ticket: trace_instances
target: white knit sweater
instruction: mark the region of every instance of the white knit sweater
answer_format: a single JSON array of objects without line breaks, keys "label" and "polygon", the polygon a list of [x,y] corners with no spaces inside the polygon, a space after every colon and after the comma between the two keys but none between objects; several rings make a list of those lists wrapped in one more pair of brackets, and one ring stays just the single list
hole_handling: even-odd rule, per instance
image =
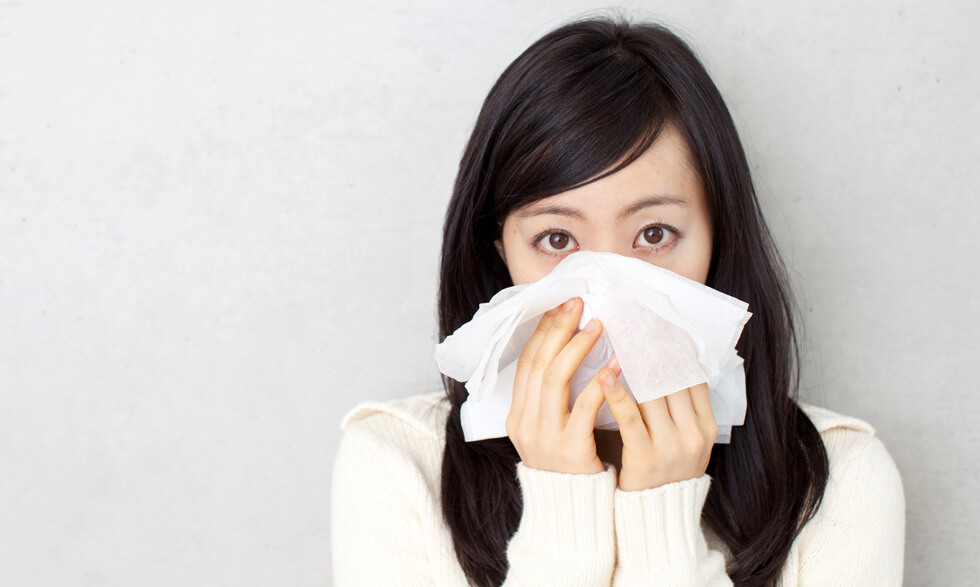
[{"label": "white knit sweater", "polygon": [[[517,469],[524,504],[521,522],[507,549],[509,571],[504,585],[540,586],[589,585],[732,585],[724,570],[729,551],[701,521],[701,511],[712,479],[708,475],[643,491],[618,491],[613,468],[594,475],[570,475],[530,469],[519,463]],[[332,519],[333,569],[336,586],[464,586],[468,583],[454,553],[451,537],[440,512],[440,474],[449,405],[441,391],[397,400],[361,404],[344,417],[342,438],[333,472]],[[794,542],[780,577],[780,586],[842,586],[901,585],[903,569],[905,506],[900,476],[889,454],[868,423],[808,405],[801,405],[822,435],[829,457],[830,477],[820,509]]]}]

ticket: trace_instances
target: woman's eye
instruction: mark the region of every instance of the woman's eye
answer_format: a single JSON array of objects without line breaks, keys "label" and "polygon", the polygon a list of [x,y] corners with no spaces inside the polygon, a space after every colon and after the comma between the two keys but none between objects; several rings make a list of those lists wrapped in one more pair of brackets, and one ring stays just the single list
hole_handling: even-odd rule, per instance
[{"label": "woman's eye", "polygon": [[671,229],[658,225],[652,225],[643,229],[638,235],[635,242],[640,246],[651,246],[656,247],[664,245],[670,238]]},{"label": "woman's eye", "polygon": [[570,243],[575,241],[567,234],[559,232],[553,232],[543,236],[541,242],[544,246],[545,250],[552,252],[565,252]]}]

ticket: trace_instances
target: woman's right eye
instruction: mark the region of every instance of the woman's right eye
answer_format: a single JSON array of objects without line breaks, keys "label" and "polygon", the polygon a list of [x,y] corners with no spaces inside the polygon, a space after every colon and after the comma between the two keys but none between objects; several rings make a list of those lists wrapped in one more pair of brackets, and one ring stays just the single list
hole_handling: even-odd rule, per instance
[{"label": "woman's right eye", "polygon": [[553,253],[557,253],[566,252],[570,249],[569,245],[575,242],[571,236],[563,232],[552,231],[542,235],[538,240],[542,245],[545,251]]}]

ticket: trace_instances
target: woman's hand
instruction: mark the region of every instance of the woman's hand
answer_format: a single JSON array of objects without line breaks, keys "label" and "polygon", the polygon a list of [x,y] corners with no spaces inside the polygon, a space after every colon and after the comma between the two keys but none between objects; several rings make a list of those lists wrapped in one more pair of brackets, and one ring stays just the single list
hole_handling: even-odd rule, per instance
[{"label": "woman's hand", "polygon": [[642,490],[701,476],[705,473],[718,430],[711,408],[707,384],[703,383],[638,405],[616,378],[621,371],[615,359],[611,363],[612,373],[602,373],[600,381],[604,396],[618,425],[623,442],[622,467],[619,476],[619,488],[628,491]]},{"label": "woman's hand", "polygon": [[525,466],[535,469],[574,474],[594,474],[606,470],[597,454],[593,430],[598,411],[605,399],[597,379],[610,370],[604,367],[587,385],[569,412],[570,380],[602,332],[602,324],[593,317],[585,329],[574,334],[582,312],[582,300],[574,298],[543,315],[535,331],[524,347],[517,364],[512,404],[506,423],[506,429]]}]

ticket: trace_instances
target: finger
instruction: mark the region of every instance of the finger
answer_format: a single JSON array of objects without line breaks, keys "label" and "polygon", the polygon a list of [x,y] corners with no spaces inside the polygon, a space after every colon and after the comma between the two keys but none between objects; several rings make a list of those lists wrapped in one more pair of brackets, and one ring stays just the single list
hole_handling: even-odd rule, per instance
[{"label": "finger", "polygon": [[600,409],[605,400],[604,394],[598,378],[608,371],[600,369],[587,384],[576,398],[566,425],[566,431],[579,438],[592,433]]},{"label": "finger", "polygon": [[[577,298],[572,298],[560,306],[554,315],[549,329],[544,335],[531,361],[527,382],[528,395],[525,400],[525,412],[533,421],[538,419],[541,408],[541,398],[544,374],[560,351],[570,340],[578,323],[581,311],[581,301]],[[567,397],[565,406],[567,411]]]},{"label": "finger", "polygon": [[691,393],[691,398],[695,413],[700,417],[709,414],[713,416],[713,411],[711,407],[710,394],[707,383],[705,382],[689,388]]},{"label": "finger", "polygon": [[563,416],[568,414],[570,390],[570,381],[580,366],[582,362],[594,346],[602,332],[602,324],[598,319],[592,318],[587,324],[585,329],[575,334],[554,359],[543,375],[541,405],[542,415]]},{"label": "finger", "polygon": [[710,454],[711,444],[707,442],[707,433],[702,423],[694,411],[690,388],[686,388],[682,390],[666,396],[668,408],[672,419],[677,426],[678,434],[676,438],[681,443],[677,446],[688,459],[696,457],[698,471],[703,472],[702,463],[706,464],[705,455]]},{"label": "finger", "polygon": [[533,359],[544,337],[550,330],[557,309],[552,309],[542,315],[535,330],[523,348],[521,354],[518,359],[514,383],[511,412],[518,414],[523,413],[526,401],[528,377]]},{"label": "finger", "polygon": [[606,402],[609,404],[610,410],[617,423],[625,446],[634,449],[639,449],[650,443],[650,439],[640,411],[635,401],[608,369],[604,368],[605,372],[600,375],[600,381]]},{"label": "finger", "polygon": [[705,438],[708,442],[713,444],[717,438],[718,428],[711,406],[710,397],[710,392],[706,383],[702,383],[690,388],[692,402],[700,426]]},{"label": "finger", "polygon": [[644,421],[648,435],[653,442],[657,442],[658,436],[662,438],[667,434],[674,434],[676,431],[676,425],[671,419],[665,397],[661,397],[638,404],[639,409]]},{"label": "finger", "polygon": [[622,371],[620,364],[617,357],[614,354],[609,360],[606,365],[612,372],[613,376],[618,378],[621,375]]},{"label": "finger", "polygon": [[536,349],[534,365],[541,365],[547,367],[570,340],[575,332],[581,315],[582,307],[581,301],[577,298],[572,298],[557,308],[549,329],[542,338],[540,345]]},{"label": "finger", "polygon": [[671,419],[678,429],[685,430],[698,427],[698,420],[694,410],[689,388],[686,388],[666,396],[666,405]]}]

